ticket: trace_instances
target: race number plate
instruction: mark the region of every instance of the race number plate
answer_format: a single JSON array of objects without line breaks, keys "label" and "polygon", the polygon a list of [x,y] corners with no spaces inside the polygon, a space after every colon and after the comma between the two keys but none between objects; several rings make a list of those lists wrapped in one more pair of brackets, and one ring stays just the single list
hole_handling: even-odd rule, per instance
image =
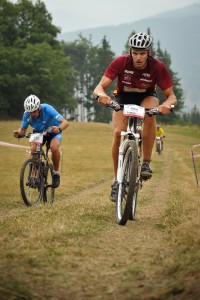
[{"label": "race number plate", "polygon": [[144,119],[145,113],[145,108],[137,105],[131,104],[127,104],[129,105],[124,105],[123,114],[126,116],[133,116],[139,118]]},{"label": "race number plate", "polygon": [[41,144],[43,143],[43,134],[41,133],[35,133],[31,134],[31,135],[29,139],[29,143],[30,142]]}]

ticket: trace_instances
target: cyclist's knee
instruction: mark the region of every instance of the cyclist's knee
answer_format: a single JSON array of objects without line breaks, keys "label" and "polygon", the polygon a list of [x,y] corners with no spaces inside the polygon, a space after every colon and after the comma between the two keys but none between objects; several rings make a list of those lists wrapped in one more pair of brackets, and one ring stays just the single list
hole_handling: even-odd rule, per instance
[{"label": "cyclist's knee", "polygon": [[144,99],[143,100],[141,104],[142,106],[148,108],[157,107],[159,105],[159,101],[157,97],[153,96],[149,96]]},{"label": "cyclist's knee", "polygon": [[121,131],[115,130],[114,133],[113,144],[119,147],[121,138]]},{"label": "cyclist's knee", "polygon": [[144,129],[151,129],[156,130],[156,121],[155,117],[151,116],[153,117],[147,117],[149,116],[145,117],[144,125]]},{"label": "cyclist's knee", "polygon": [[121,135],[121,130],[115,129],[114,134],[114,139],[120,139]]},{"label": "cyclist's knee", "polygon": [[50,148],[50,149],[53,155],[54,154],[55,154],[59,152],[59,147],[56,145],[52,145]]}]

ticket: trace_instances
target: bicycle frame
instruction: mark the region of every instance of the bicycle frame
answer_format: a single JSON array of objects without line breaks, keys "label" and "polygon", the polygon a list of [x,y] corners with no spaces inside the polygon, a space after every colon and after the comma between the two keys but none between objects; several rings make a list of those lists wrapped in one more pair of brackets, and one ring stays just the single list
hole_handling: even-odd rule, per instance
[{"label": "bicycle frame", "polygon": [[[42,146],[42,144],[37,143],[36,147],[36,151],[33,153],[32,154],[32,158],[37,159],[40,161],[42,161],[42,158],[44,158],[44,160],[48,161],[49,165],[50,163],[50,161],[48,156],[48,152],[50,148],[50,146],[49,141],[46,141],[44,145]],[[45,145],[46,145],[46,150],[44,151],[42,147]]]},{"label": "bicycle frame", "polygon": [[[125,150],[125,141],[128,139],[137,141],[137,146],[139,141],[140,135],[139,133],[136,133],[137,123],[137,117],[133,117],[131,115],[128,119],[128,121],[127,130],[121,132],[121,143],[119,149],[118,163],[117,178],[118,183],[122,183],[123,178],[122,177],[122,169],[123,161]],[[138,156],[140,159],[140,154],[138,150]]]},{"label": "bicycle frame", "polygon": [[[130,220],[134,220],[135,216],[137,200],[137,195],[138,191],[142,186],[142,179],[140,176],[140,170],[141,166],[140,161],[140,148],[139,143],[141,136],[139,132],[137,132],[138,121],[139,117],[135,115],[130,113],[128,117],[128,122],[126,131],[121,131],[121,142],[119,147],[118,164],[117,174],[118,190],[117,198],[116,203],[116,215],[117,223],[121,225],[125,225],[128,219]],[[126,110],[122,113],[126,116]]]}]

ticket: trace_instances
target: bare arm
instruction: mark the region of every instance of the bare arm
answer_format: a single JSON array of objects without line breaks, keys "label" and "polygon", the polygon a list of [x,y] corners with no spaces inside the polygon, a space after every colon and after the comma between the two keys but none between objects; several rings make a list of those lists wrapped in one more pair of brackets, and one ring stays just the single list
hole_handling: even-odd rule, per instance
[{"label": "bare arm", "polygon": [[59,128],[61,128],[61,131],[65,130],[69,125],[68,121],[64,118],[63,118],[58,122],[60,123],[59,126],[52,126],[52,129],[54,133],[59,133],[60,132]]},{"label": "bare arm", "polygon": [[69,122],[64,118],[63,117],[60,121],[60,126],[59,126],[62,130],[66,129],[69,125]]},{"label": "bare arm", "polygon": [[159,112],[161,112],[163,114],[169,114],[170,112],[171,105],[174,105],[174,107],[177,103],[177,99],[174,93],[173,88],[174,87],[171,87],[163,91],[164,95],[166,96],[166,100],[160,105],[158,107]]},{"label": "bare arm", "polygon": [[93,94],[95,97],[98,96],[99,96],[99,97],[98,101],[103,104],[106,105],[107,105],[112,101],[110,97],[106,94],[105,90],[111,85],[112,81],[112,80],[105,76],[103,76],[100,81],[99,83],[94,90]]}]

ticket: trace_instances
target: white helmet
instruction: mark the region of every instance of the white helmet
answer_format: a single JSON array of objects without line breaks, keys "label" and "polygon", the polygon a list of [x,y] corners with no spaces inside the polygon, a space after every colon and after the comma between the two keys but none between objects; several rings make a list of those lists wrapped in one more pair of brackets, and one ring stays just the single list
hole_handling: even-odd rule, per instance
[{"label": "white helmet", "polygon": [[152,45],[152,39],[148,34],[144,33],[139,33],[137,34],[136,34],[131,37],[130,36],[129,42],[129,46],[132,48],[146,50],[150,49]]},{"label": "white helmet", "polygon": [[40,100],[37,96],[33,95],[31,95],[27,97],[24,102],[24,106],[25,112],[32,112],[38,109],[40,105]]}]

